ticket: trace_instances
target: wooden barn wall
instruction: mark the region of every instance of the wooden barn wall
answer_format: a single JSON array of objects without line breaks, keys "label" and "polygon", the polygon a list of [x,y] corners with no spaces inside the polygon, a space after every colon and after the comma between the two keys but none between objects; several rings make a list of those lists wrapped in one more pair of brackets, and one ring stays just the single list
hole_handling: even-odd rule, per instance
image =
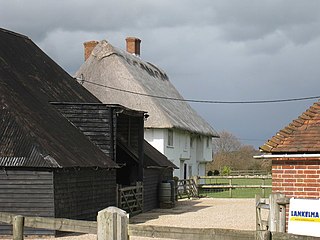
[{"label": "wooden barn wall", "polygon": [[[53,184],[53,173],[48,171],[26,170],[0,170],[0,212],[6,212],[15,213],[23,215],[54,217]],[[47,234],[54,234],[54,232],[49,230],[39,229],[25,228],[25,234],[38,234],[42,235]],[[0,234],[5,235],[12,234],[12,226],[1,223],[0,228]]]},{"label": "wooden barn wall", "polygon": [[158,168],[158,169],[153,168],[147,169],[149,168],[145,169],[144,170],[144,207],[143,211],[146,212],[159,207],[159,185],[162,181],[171,180],[173,179],[173,171],[170,169],[162,169]]},{"label": "wooden barn wall", "polygon": [[137,181],[143,181],[143,150],[144,132],[143,123],[144,125],[143,115],[139,116],[135,116],[124,114],[119,114],[117,117],[116,128],[117,126],[116,138],[121,140],[121,142],[128,146],[129,150],[130,149],[138,154],[139,163],[138,170]]},{"label": "wooden barn wall", "polygon": [[143,211],[145,212],[159,207],[159,195],[158,197],[159,181],[160,173],[159,169],[145,169],[144,172],[144,199],[144,207]]},{"label": "wooden barn wall", "polygon": [[63,115],[78,128],[96,145],[104,152],[114,160],[115,158],[115,145],[113,137],[113,118],[112,109],[107,107],[103,105],[85,104],[79,105],[81,104],[54,104]]},{"label": "wooden barn wall", "polygon": [[134,149],[137,153],[140,151],[140,145],[144,143],[142,142],[141,141],[141,129],[143,129],[143,126],[141,122],[142,121],[142,117],[137,117],[131,116],[124,114],[122,114],[118,116],[117,121],[117,137],[123,142]]},{"label": "wooden barn wall", "polygon": [[60,170],[54,172],[55,213],[55,217],[59,217],[82,220],[96,220],[97,212],[109,206],[115,206],[116,202],[116,171],[103,169],[96,170],[89,168],[91,169],[84,169],[76,170],[72,169],[68,170]]}]

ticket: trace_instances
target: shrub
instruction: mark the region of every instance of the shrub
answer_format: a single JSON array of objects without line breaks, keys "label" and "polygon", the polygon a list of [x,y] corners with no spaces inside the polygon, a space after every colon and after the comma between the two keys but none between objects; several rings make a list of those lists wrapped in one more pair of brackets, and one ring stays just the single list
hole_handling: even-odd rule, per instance
[{"label": "shrub", "polygon": [[222,174],[223,176],[227,176],[230,175],[231,171],[231,167],[229,166],[223,166],[222,170]]}]

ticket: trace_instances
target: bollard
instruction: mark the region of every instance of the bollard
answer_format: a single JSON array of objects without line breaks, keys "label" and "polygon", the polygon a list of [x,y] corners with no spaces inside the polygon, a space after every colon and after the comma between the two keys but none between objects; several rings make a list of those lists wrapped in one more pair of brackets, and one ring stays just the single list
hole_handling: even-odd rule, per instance
[{"label": "bollard", "polygon": [[13,240],[23,240],[24,238],[23,234],[24,230],[24,217],[20,215],[16,215],[18,216],[14,216],[13,221]]},{"label": "bollard", "polygon": [[129,239],[128,234],[128,227],[129,219],[128,214],[124,211],[116,207],[109,207],[107,208],[102,210],[98,212],[97,221],[97,239],[100,240],[124,240]]}]

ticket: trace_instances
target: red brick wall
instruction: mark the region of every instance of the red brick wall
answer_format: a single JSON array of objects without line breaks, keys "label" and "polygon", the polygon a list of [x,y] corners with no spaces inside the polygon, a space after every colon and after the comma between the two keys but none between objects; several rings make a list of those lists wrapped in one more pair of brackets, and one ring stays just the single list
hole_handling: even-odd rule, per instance
[{"label": "red brick wall", "polygon": [[292,158],[281,159],[279,159],[273,160],[272,165],[272,192],[279,192],[284,193],[286,197],[309,198],[320,198],[320,159]]}]

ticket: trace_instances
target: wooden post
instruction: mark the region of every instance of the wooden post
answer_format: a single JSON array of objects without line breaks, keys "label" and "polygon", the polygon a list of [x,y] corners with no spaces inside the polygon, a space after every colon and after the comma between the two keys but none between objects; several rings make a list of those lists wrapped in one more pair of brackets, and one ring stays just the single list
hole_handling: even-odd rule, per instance
[{"label": "wooden post", "polygon": [[285,233],[286,231],[286,205],[280,205],[279,208],[280,206],[279,210],[280,208],[279,224],[279,232]]},{"label": "wooden post", "polygon": [[261,199],[259,195],[255,195],[256,211],[256,231],[258,231],[262,229],[260,217],[261,215],[261,208],[259,206]]},{"label": "wooden post", "polygon": [[24,217],[20,215],[16,215],[18,216],[14,216],[13,221],[13,240],[23,240],[24,238],[23,231],[24,233]]},{"label": "wooden post", "polygon": [[286,197],[285,196],[285,195],[281,193],[273,193],[275,194],[271,194],[269,198],[270,198],[269,202],[270,206],[269,225],[271,233],[272,232],[280,232],[280,225],[281,227],[280,218],[280,207],[278,203],[277,202],[278,199]]},{"label": "wooden post", "polygon": [[199,181],[198,176],[193,176],[193,178],[192,176],[195,188],[196,193],[195,193],[198,198],[200,194],[199,191],[199,183],[200,179]]},{"label": "wooden post", "polygon": [[264,188],[265,184],[265,178],[263,178],[262,181],[262,195],[264,199],[265,197],[265,186]]},{"label": "wooden post", "polygon": [[97,221],[97,240],[125,240],[129,239],[128,234],[128,225],[129,219],[128,214],[124,211],[118,208],[114,207],[109,207],[105,209],[98,212]]},{"label": "wooden post", "polygon": [[229,181],[229,197],[232,198],[232,178],[230,178]]},{"label": "wooden post", "polygon": [[119,196],[120,192],[119,194],[119,188],[120,188],[119,184],[116,184],[116,207],[120,207],[120,202],[121,196]]},{"label": "wooden post", "polygon": [[262,231],[256,231],[255,239],[258,240],[269,240],[271,239],[271,235],[270,231],[266,230]]}]

